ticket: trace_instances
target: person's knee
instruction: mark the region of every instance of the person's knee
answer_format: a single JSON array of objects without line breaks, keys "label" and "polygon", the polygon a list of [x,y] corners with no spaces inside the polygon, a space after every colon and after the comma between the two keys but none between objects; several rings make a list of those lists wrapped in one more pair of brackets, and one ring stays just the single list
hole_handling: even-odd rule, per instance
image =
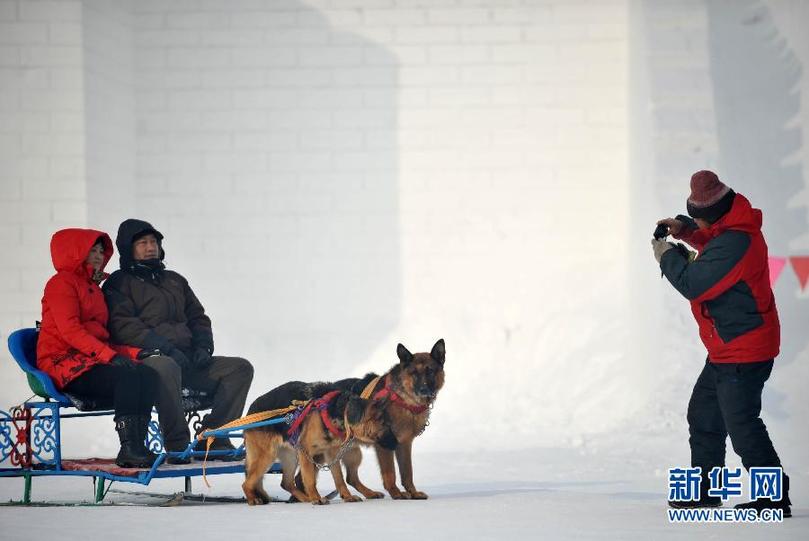
[{"label": "person's knee", "polygon": [[144,361],[145,365],[155,371],[160,379],[165,379],[180,380],[182,376],[182,368],[176,363],[174,359],[168,356],[162,355],[158,356],[150,357]]},{"label": "person's knee", "polygon": [[240,379],[248,383],[252,381],[254,374],[254,368],[252,364],[246,359],[237,357],[233,359],[233,362],[236,363],[237,367],[235,371],[239,376]]}]

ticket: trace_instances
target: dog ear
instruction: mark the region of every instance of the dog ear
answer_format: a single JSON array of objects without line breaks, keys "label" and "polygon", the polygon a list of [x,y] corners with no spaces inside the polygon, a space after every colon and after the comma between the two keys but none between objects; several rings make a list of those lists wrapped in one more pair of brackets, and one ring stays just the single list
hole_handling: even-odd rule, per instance
[{"label": "dog ear", "polygon": [[349,423],[353,425],[358,423],[362,420],[364,413],[369,401],[353,395],[349,400],[347,407],[347,419]]},{"label": "dog ear", "polygon": [[433,347],[430,354],[432,358],[438,362],[443,366],[445,359],[445,344],[443,339],[439,339]]},{"label": "dog ear", "polygon": [[408,349],[400,343],[397,346],[397,355],[400,360],[400,362],[406,364],[412,361],[413,355]]}]

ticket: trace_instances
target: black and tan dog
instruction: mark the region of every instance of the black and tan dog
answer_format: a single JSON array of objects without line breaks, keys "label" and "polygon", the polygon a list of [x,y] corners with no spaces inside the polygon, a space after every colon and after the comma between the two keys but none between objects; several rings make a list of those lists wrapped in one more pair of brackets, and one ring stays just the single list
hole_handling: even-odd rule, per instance
[{"label": "black and tan dog", "polygon": [[[363,400],[355,394],[324,383],[309,384],[295,381],[281,385],[255,400],[249,409],[249,414],[283,408],[297,401],[311,400],[292,425],[282,423],[245,430],[244,439],[246,452],[245,469],[246,479],[242,486],[249,505],[267,504],[271,500],[263,487],[263,475],[277,458],[282,466],[282,487],[299,501],[307,501],[318,504],[325,504],[329,501],[319,495],[316,485],[317,468],[313,461],[323,464],[329,464],[338,459],[340,449],[352,437],[361,442],[370,444],[384,437],[390,430],[385,422],[382,408],[371,400]],[[362,501],[359,497],[352,495],[346,485],[339,464],[330,469],[337,489],[342,499],[349,502]],[[295,485],[296,462],[300,465],[302,488]],[[297,452],[293,445],[297,441]]]},{"label": "black and tan dog", "polygon": [[[428,421],[431,406],[444,382],[445,343],[441,338],[433,347],[430,353],[410,353],[401,343],[396,347],[400,362],[380,377],[372,373],[362,378],[349,378],[333,383],[336,387],[369,397],[383,409],[384,420],[391,429],[379,437],[374,445],[383,481],[383,485],[393,499],[426,499],[428,495],[416,489],[413,482],[412,449],[413,440],[424,431]],[[368,488],[359,480],[358,471],[362,456],[360,448],[353,448],[344,455],[342,461],[346,467],[348,483],[359,491],[367,498],[382,498],[383,494]],[[394,463],[394,455],[398,466],[403,492],[396,485],[396,473]]]}]

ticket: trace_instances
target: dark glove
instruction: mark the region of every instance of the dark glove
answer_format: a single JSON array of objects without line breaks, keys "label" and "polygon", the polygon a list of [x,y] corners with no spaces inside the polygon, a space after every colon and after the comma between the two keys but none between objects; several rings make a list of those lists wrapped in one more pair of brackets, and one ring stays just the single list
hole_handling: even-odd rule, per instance
[{"label": "dark glove", "polygon": [[154,356],[159,356],[163,353],[158,349],[141,349],[137,356],[137,360],[142,360]]},{"label": "dark glove", "polygon": [[192,366],[190,361],[186,355],[179,349],[175,347],[171,347],[165,354],[172,358],[182,369],[188,369]]},{"label": "dark glove", "polygon": [[136,365],[134,361],[127,357],[123,355],[119,354],[115,354],[110,361],[109,365],[110,364],[117,367],[131,369],[135,369]]},{"label": "dark glove", "polygon": [[212,363],[212,356],[208,349],[203,347],[197,347],[194,352],[192,361],[195,368],[202,369],[209,367]]}]

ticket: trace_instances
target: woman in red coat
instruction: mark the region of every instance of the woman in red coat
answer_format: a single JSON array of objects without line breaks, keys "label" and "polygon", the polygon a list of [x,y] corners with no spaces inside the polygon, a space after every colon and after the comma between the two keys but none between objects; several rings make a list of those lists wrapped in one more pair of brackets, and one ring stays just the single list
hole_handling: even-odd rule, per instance
[{"label": "woman in red coat", "polygon": [[115,424],[122,445],[115,462],[121,467],[149,467],[156,458],[144,445],[151,410],[156,398],[156,372],[135,360],[140,350],[120,346],[113,346],[108,343],[109,335],[106,328],[108,312],[99,283],[107,277],[103,270],[113,253],[112,241],[106,233],[88,229],[65,229],[53,234],[50,247],[53,264],[57,272],[47,283],[42,301],[42,321],[37,346],[37,366],[52,378],[57,388],[69,394],[113,403],[115,412]]}]

